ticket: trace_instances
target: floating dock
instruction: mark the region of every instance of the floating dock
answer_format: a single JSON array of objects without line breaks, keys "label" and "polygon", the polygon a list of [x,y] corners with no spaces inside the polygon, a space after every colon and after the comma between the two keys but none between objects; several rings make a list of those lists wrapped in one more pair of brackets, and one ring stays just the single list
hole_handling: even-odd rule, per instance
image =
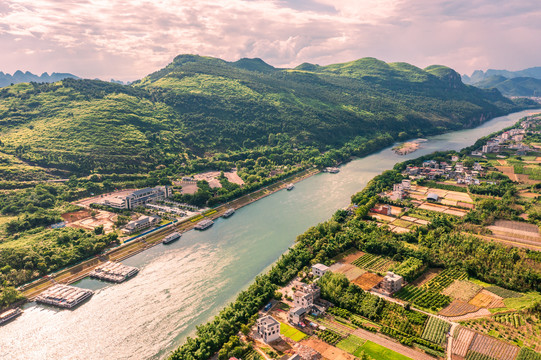
[{"label": "floating dock", "polygon": [[99,266],[90,273],[90,277],[102,280],[116,283],[120,283],[134,276],[138,273],[139,269],[135,267],[128,266],[120,263],[112,262],[109,261],[104,264]]},{"label": "floating dock", "polygon": [[22,310],[19,308],[14,308],[16,309],[11,309],[4,312],[0,313],[0,325],[2,325],[14,319],[20,315],[22,314]]},{"label": "floating dock", "polygon": [[35,299],[39,303],[70,309],[75,307],[92,296],[95,293],[91,290],[65,285],[57,284],[44,292]]}]

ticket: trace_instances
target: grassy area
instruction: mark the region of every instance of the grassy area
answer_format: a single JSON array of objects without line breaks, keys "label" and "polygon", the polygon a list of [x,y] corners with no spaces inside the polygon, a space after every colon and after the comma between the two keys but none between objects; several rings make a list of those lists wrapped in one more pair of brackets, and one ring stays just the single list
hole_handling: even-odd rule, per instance
[{"label": "grassy area", "polygon": [[305,338],[307,335],[295,328],[284,323],[280,323],[280,334],[292,340],[297,342]]},{"label": "grassy area", "polygon": [[345,351],[349,353],[354,354],[357,350],[360,347],[366,343],[366,340],[353,335],[351,335],[337,343],[336,347]]},{"label": "grassy area", "polygon": [[360,357],[363,352],[367,355],[375,359],[382,360],[412,360],[412,359],[389,349],[377,344],[370,341],[366,341],[366,343],[357,350],[353,355]]},{"label": "grassy area", "polygon": [[503,300],[504,304],[509,308],[519,310],[526,308],[532,305],[533,303],[541,301],[541,294],[538,292],[531,292],[524,294],[524,296],[517,298],[508,298]]}]

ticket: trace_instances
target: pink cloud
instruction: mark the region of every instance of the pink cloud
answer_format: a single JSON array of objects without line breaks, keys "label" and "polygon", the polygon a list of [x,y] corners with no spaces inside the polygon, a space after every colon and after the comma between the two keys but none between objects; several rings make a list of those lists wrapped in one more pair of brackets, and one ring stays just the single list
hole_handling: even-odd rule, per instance
[{"label": "pink cloud", "polygon": [[537,42],[541,38],[540,9],[537,0],[504,1],[500,0],[303,0],[197,0],[130,0],[90,0],[86,1],[50,0],[4,0],[0,6],[0,45],[3,50],[0,71],[11,72],[18,70],[71,72],[80,76],[134,80],[160,68],[182,53],[193,53],[235,60],[241,57],[260,57],[274,66],[294,66],[304,62],[324,64],[347,61],[366,56],[374,56],[386,61],[406,61],[422,67],[435,63],[448,65],[463,73],[487,67],[515,69],[539,65],[540,51]]}]

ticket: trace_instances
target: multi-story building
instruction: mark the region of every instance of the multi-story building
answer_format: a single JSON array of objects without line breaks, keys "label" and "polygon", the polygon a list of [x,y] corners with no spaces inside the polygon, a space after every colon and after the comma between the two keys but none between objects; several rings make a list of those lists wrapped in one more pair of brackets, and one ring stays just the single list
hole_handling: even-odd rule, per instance
[{"label": "multi-story building", "polygon": [[146,203],[154,201],[160,201],[165,199],[171,196],[172,192],[171,188],[167,186],[159,186],[152,188],[146,188],[134,191],[126,195],[118,196],[104,200],[104,204],[110,206],[114,208],[123,209],[134,209],[139,206],[144,206]]},{"label": "multi-story building", "polygon": [[288,312],[288,322],[294,325],[298,325],[300,322],[304,321],[305,317],[308,312],[307,308],[301,307],[295,307]]},{"label": "multi-story building", "polygon": [[319,263],[312,266],[312,273],[316,276],[320,277],[324,275],[329,269],[329,267],[323,264]]},{"label": "multi-story building", "polygon": [[257,333],[261,336],[265,343],[268,343],[276,340],[280,338],[280,323],[271,316],[267,315],[257,320]]},{"label": "multi-story building", "polygon": [[303,287],[295,292],[293,297],[294,299],[294,303],[296,307],[303,307],[307,308],[313,306],[315,301],[319,298],[320,294],[320,288],[314,284],[304,284]]},{"label": "multi-story building", "polygon": [[381,289],[389,293],[393,293],[401,289],[403,285],[404,282],[403,277],[394,273],[389,271],[380,284]]},{"label": "multi-story building", "polygon": [[141,216],[139,219],[131,221],[122,229],[123,232],[127,234],[131,234],[143,229],[145,229],[160,222],[161,218],[159,216],[153,215],[151,216]]}]

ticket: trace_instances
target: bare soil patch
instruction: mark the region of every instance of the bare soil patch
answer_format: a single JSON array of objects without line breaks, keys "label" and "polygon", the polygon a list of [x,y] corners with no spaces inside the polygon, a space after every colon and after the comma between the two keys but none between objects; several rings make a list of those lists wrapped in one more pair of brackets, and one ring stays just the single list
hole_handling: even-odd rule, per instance
[{"label": "bare soil patch", "polygon": [[353,282],[364,290],[367,291],[371,289],[380,283],[383,279],[384,278],[376,274],[368,272],[367,272],[355,279]]},{"label": "bare soil patch", "polygon": [[350,264],[339,263],[335,263],[337,264],[333,264],[330,268],[330,271],[343,274],[348,278],[348,280],[352,281],[366,273],[366,271],[355,266]]},{"label": "bare soil patch", "polygon": [[323,357],[327,359],[338,360],[354,360],[356,357],[344,351],[313,337],[300,341],[302,345],[307,346],[315,350],[320,353]]},{"label": "bare soil patch", "polygon": [[454,282],[442,291],[443,294],[462,301],[467,302],[473,298],[481,289],[482,291],[482,286],[478,285],[466,280],[455,280]]},{"label": "bare soil patch", "polygon": [[61,216],[66,222],[70,223],[87,218],[91,216],[91,211],[87,210],[79,210],[81,211],[77,211],[63,214]]},{"label": "bare soil patch", "polygon": [[453,302],[439,312],[439,315],[450,317],[460,316],[477,311],[479,307],[470,304],[462,300],[454,300]]},{"label": "bare soil patch", "polygon": [[505,307],[505,304],[503,302],[503,298],[483,289],[474,297],[469,301],[469,304],[476,306],[480,308],[498,308]]}]

